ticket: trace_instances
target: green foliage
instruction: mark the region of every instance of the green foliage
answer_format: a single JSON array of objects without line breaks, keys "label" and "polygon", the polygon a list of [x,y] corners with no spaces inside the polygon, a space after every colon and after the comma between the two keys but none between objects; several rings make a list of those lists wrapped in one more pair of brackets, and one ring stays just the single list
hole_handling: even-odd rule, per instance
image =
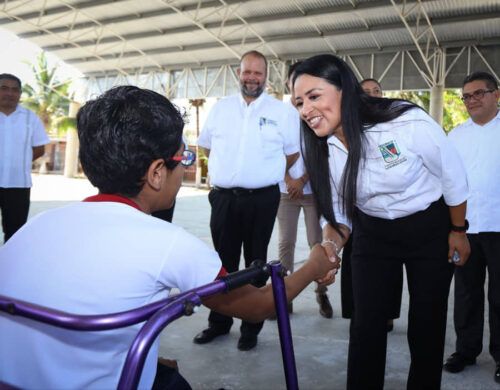
[{"label": "green foliage", "polygon": [[[444,90],[444,99],[443,103],[444,109],[442,126],[447,133],[454,128],[468,119],[468,115],[463,103],[460,99],[460,90],[455,89],[451,90]],[[396,98],[401,98],[412,102],[422,107],[427,111],[429,111],[430,105],[430,91],[404,91],[400,92],[390,92],[386,94],[387,97]]]},{"label": "green foliage", "polygon": [[444,106],[443,127],[447,133],[460,124],[466,121],[469,117],[469,116],[463,102],[460,100],[461,94],[460,90],[454,89],[456,90],[446,90],[444,97]]},{"label": "green foliage", "polygon": [[204,150],[202,147],[198,147],[198,155],[197,157],[201,164],[204,165],[208,164],[208,157],[205,155]]},{"label": "green foliage", "polygon": [[23,84],[23,90],[22,101],[23,105],[36,113],[40,118],[49,134],[59,134],[64,131],[64,127],[59,130],[57,124],[63,122],[61,118],[67,117],[69,106],[71,99],[68,92],[71,81],[59,82],[56,76],[57,67],[49,68],[45,54],[42,52],[37,58],[36,64],[32,64],[31,68],[35,76],[35,85]]},{"label": "green foliage", "polygon": [[418,105],[423,108],[427,111],[429,111],[430,103],[430,91],[402,91],[400,92],[391,92],[387,93],[387,97],[404,99],[412,102]]},{"label": "green foliage", "polygon": [[58,117],[54,119],[52,123],[53,123],[54,129],[56,129],[58,137],[62,137],[66,134],[68,130],[73,129],[77,130],[76,129],[76,118],[74,118],[66,116],[61,116],[63,117]]}]

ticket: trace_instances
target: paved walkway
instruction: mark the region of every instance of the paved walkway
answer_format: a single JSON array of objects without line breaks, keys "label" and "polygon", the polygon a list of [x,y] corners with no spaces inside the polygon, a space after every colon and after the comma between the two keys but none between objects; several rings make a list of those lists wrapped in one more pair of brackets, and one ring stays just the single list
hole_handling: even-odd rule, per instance
[{"label": "paved walkway", "polygon": [[[239,319],[230,334],[222,337],[208,345],[200,346],[192,343],[192,337],[206,325],[208,310],[203,307],[194,315],[188,318],[182,318],[170,325],[161,335],[160,355],[178,360],[181,373],[189,380],[194,389],[285,389],[285,384],[283,375],[276,322],[267,321],[259,337],[259,344],[253,351],[239,352],[236,347],[239,334]],[[294,302],[295,313],[291,316],[291,321],[299,378],[299,384],[302,389],[345,389],[349,321],[340,318],[340,289],[337,283],[330,287],[330,295],[334,309],[334,318],[329,320],[319,316],[313,286],[309,286]],[[95,189],[85,179],[68,179],[54,175],[39,176],[35,175],[30,216],[47,209],[63,205],[96,193]],[[409,362],[409,354],[406,338],[408,299],[405,286],[401,318],[395,321],[395,330],[388,335],[386,379],[386,389],[405,389]],[[208,223],[210,211],[206,191],[185,187],[180,190],[173,221],[211,245]],[[494,363],[486,351],[478,357],[477,365],[468,368],[461,374],[443,374],[442,388],[446,390],[461,390],[500,389],[493,380]],[[305,235],[305,228],[301,220],[299,227],[296,260],[299,264],[307,256],[308,251]],[[450,298],[445,356],[453,352],[455,337],[452,324],[453,302]],[[277,259],[277,236],[275,228],[269,249],[269,259]],[[484,345],[488,345],[488,331],[486,326]]]}]

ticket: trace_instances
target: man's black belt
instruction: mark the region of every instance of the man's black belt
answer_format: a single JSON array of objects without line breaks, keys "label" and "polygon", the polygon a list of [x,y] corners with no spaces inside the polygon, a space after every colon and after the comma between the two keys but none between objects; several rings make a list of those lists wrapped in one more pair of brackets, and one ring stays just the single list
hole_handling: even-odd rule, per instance
[{"label": "man's black belt", "polygon": [[252,189],[237,187],[230,188],[226,188],[215,186],[212,188],[216,191],[223,193],[231,193],[236,196],[247,195],[266,192],[275,189],[277,186],[277,184],[270,186]]}]

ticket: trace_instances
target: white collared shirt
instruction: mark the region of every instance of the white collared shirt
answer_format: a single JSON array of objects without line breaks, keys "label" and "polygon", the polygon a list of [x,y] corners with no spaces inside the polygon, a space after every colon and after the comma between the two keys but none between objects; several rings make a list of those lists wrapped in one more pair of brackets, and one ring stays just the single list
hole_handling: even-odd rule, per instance
[{"label": "white collared shirt", "polygon": [[449,138],[454,144],[462,158],[466,169],[471,193],[467,203],[467,218],[470,223],[468,233],[491,232],[500,232],[500,110],[491,121],[482,126],[475,123],[470,119],[458,126],[449,134]]},{"label": "white collared shirt", "polygon": [[[221,263],[216,252],[200,240],[179,227],[148,215],[128,205],[112,202],[76,202],[64,207],[52,209],[29,220],[0,250],[0,294],[59,310],[82,315],[112,313],[130,310],[166,298],[173,287],[185,291],[214,281],[221,268]],[[142,324],[100,332],[81,332],[59,329],[18,316],[10,316],[0,311],[0,380],[22,389],[115,389],[129,348]],[[152,389],[156,370],[159,342],[158,337],[152,345],[145,362],[138,389]]]},{"label": "white collared shirt", "polygon": [[284,103],[262,92],[259,98],[247,105],[240,94],[221,99],[210,112],[198,140],[198,145],[211,150],[208,165],[211,185],[227,188],[237,187],[250,188],[260,188],[276,184],[285,177],[286,157],[299,151],[298,145],[293,138],[298,131],[299,122]]},{"label": "white collared shirt", "polygon": [[[303,176],[306,171],[304,162],[301,152],[299,156],[293,165],[289,168],[288,172],[292,179],[297,179]],[[285,104],[291,112],[291,115],[296,117],[298,124],[295,134],[290,134],[293,138],[293,142],[295,142],[300,151],[300,116],[296,108],[289,102]],[[308,195],[312,194],[312,190],[309,180],[304,185],[302,190],[304,195]],[[280,192],[285,194],[288,193],[286,184],[284,180],[279,182]]]},{"label": "white collared shirt", "polygon": [[41,120],[31,111],[18,105],[15,111],[10,116],[0,112],[0,187],[5,188],[28,188],[32,186],[31,173],[31,169],[33,153],[32,147],[44,145],[50,143]]},{"label": "white collared shirt", "polygon": [[[356,207],[366,214],[383,219],[394,219],[407,216],[426,209],[443,195],[447,205],[454,206],[462,203],[468,198],[468,187],[466,175],[460,156],[446,136],[443,130],[430,116],[420,109],[412,109],[390,122],[378,124],[364,132],[364,157],[360,164],[357,185],[357,198]],[[350,222],[342,212],[338,193],[341,189],[341,179],[347,159],[348,152],[342,143],[335,136],[331,136],[328,141],[330,155],[329,160],[331,175],[332,195],[335,215],[338,222],[351,226]]]}]

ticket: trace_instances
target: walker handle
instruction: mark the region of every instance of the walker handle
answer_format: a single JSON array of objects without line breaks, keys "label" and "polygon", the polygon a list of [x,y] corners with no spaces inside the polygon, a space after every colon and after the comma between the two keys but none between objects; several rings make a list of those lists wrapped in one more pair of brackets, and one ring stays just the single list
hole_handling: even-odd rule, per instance
[{"label": "walker handle", "polygon": [[249,283],[253,283],[264,280],[268,278],[270,274],[270,270],[268,266],[264,261],[260,260],[254,260],[251,265],[247,268],[230,274],[220,278],[226,285],[226,292],[237,288]]}]

